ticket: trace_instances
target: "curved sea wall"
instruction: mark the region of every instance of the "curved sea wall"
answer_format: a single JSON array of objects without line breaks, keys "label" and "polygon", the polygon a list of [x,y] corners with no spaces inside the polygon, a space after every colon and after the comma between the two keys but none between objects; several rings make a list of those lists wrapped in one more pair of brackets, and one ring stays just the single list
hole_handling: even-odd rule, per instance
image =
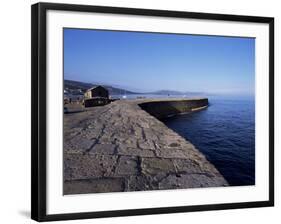
[{"label": "curved sea wall", "polygon": [[154,101],[144,102],[139,104],[140,107],[151,115],[159,119],[161,119],[183,113],[191,112],[192,111],[202,109],[208,106],[208,98],[203,98],[199,99],[186,99],[174,100],[170,99],[164,100]]},{"label": "curved sea wall", "polygon": [[104,106],[86,108],[82,113],[64,113],[64,194],[96,193],[103,192],[138,191],[151,190],[181,189],[203,187],[217,187],[228,186],[227,182],[219,172],[194,145],[169,128],[161,121],[140,108],[139,104],[159,118],[174,113],[186,112],[202,108],[208,105],[207,99],[193,100],[173,99],[139,99],[137,100],[118,100]]}]

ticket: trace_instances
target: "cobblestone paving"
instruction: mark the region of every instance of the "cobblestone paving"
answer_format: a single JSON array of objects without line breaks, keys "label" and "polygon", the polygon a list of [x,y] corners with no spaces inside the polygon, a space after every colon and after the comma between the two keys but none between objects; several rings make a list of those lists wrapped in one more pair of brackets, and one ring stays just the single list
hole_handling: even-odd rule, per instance
[{"label": "cobblestone paving", "polygon": [[120,100],[105,106],[90,108],[83,112],[66,114],[64,116],[64,194],[134,191],[204,187],[228,186],[227,182],[213,165],[206,160],[205,156],[201,153],[189,142],[166,126],[160,121],[147,113],[138,106],[138,101]]}]

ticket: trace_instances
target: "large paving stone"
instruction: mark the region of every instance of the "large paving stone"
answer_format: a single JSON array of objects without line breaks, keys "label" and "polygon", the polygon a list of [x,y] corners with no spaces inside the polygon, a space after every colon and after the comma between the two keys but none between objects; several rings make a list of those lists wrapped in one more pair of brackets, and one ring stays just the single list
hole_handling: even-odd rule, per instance
[{"label": "large paving stone", "polygon": [[113,155],[115,153],[116,145],[112,144],[97,144],[93,146],[89,152],[89,154],[100,154]]},{"label": "large paving stone", "polygon": [[136,157],[120,156],[119,160],[118,158],[118,163],[117,163],[115,171],[114,176],[125,176],[138,175],[140,172],[139,164],[138,160],[140,160]]},{"label": "large paving stone", "polygon": [[131,176],[127,179],[125,191],[139,191],[150,190],[154,190],[159,189],[158,184],[152,177],[148,175],[148,176],[143,175],[139,175],[137,176]]},{"label": "large paving stone", "polygon": [[166,148],[162,148],[158,150],[156,150],[156,153],[157,157],[164,158],[186,158],[186,159],[190,158],[190,157],[187,150],[180,149]]},{"label": "large paving stone", "polygon": [[172,160],[171,159],[155,158],[142,158],[141,161],[141,170],[143,174],[150,175],[156,175],[160,173],[175,173],[176,171],[175,167]]},{"label": "large paving stone", "polygon": [[64,190],[63,190],[65,195],[72,194],[79,194],[92,193],[113,192],[119,192],[124,191],[125,187],[125,183],[124,179],[120,178],[105,178],[101,179],[95,179],[77,180],[65,181],[64,184]]},{"label": "large paving stone", "polygon": [[75,154],[65,154],[64,157],[64,179],[66,180],[85,179],[91,179],[96,178],[113,176],[114,171],[117,164],[118,155],[101,155],[97,154],[95,155],[91,155],[85,154],[87,155]]},{"label": "large paving stone", "polygon": [[151,139],[145,140],[141,139],[143,140],[138,140],[137,142],[137,146],[142,149],[149,150],[154,150],[156,149],[154,141],[150,140]]},{"label": "large paving stone", "polygon": [[196,161],[187,159],[174,159],[173,162],[176,169],[177,173],[189,173],[202,172],[203,174],[204,170],[203,172],[199,167],[198,169],[199,165]]},{"label": "large paving stone", "polygon": [[147,150],[139,148],[130,148],[122,147],[118,147],[117,150],[119,155],[135,156],[144,157],[155,157],[155,152],[151,150]]},{"label": "large paving stone", "polygon": [[174,174],[170,175],[162,180],[159,184],[159,189],[172,189],[179,188],[177,189],[193,188],[210,187],[225,186],[229,185],[227,183],[222,176],[214,178],[214,176],[202,173],[197,173],[193,174],[186,174],[176,175]]},{"label": "large paving stone", "polygon": [[75,136],[69,140],[68,141],[64,140],[64,151],[66,151],[70,153],[83,153],[91,149],[92,145],[95,143],[95,139],[91,139],[83,137],[80,134]]}]

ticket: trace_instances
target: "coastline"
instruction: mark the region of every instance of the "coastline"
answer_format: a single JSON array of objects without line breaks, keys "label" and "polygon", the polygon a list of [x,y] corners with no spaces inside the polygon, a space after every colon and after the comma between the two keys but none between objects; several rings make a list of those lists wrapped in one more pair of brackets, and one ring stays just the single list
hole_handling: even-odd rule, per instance
[{"label": "coastline", "polygon": [[81,113],[68,114],[64,116],[64,194],[132,191],[178,189],[202,187],[209,187],[228,186],[227,182],[215,167],[189,142],[162,123],[159,118],[176,113],[185,113],[205,109],[208,105],[208,99],[203,99],[153,99],[119,100],[105,106],[89,108]]}]

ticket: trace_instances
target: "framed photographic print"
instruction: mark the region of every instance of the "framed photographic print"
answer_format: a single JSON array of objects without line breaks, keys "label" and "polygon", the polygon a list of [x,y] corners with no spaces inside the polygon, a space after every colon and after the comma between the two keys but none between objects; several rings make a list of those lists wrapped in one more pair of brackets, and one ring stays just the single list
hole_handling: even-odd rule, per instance
[{"label": "framed photographic print", "polygon": [[44,221],[123,216],[271,206],[274,205],[274,31],[274,18],[173,11],[45,3],[39,3],[32,6],[32,219]]}]

